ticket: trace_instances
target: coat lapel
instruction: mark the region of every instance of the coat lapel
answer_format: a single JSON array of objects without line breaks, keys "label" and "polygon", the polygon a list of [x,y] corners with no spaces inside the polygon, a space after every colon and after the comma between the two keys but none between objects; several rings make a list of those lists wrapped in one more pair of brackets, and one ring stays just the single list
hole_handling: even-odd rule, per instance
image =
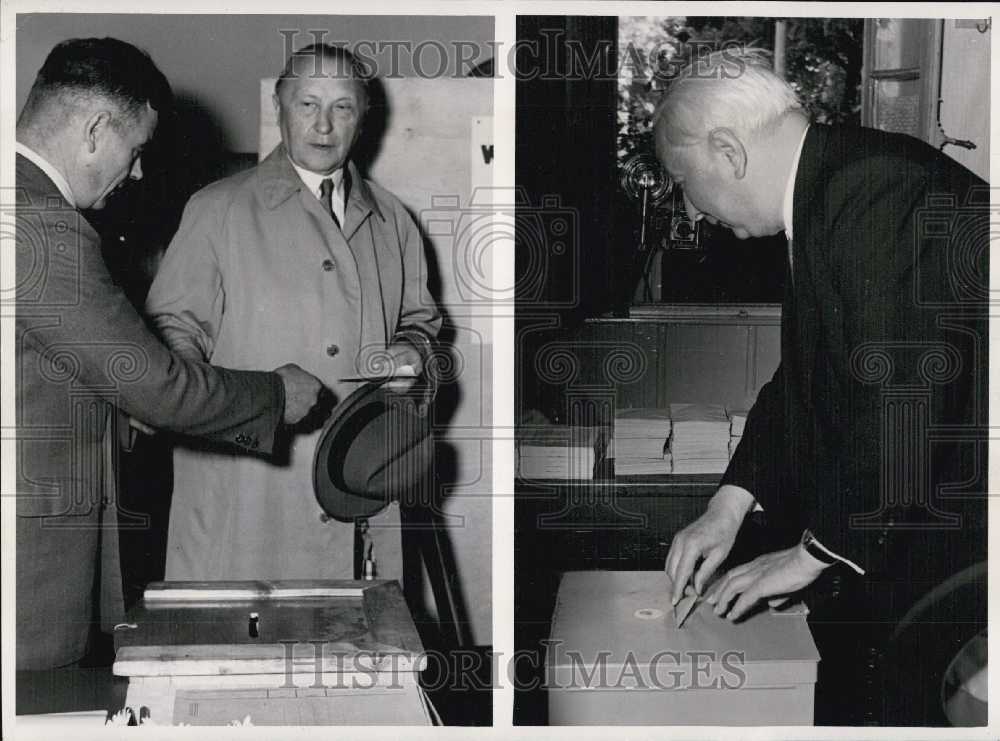
[{"label": "coat lapel", "polygon": [[827,177],[843,156],[836,145],[834,129],[813,123],[804,144],[794,195],[794,278],[795,348],[799,355],[799,368],[803,400],[810,409],[816,405],[815,377],[818,345],[822,341],[824,346],[821,362],[831,365],[822,381],[824,388],[835,392],[824,394],[825,402],[832,402],[837,398],[845,367],[843,319],[839,314],[841,303],[834,284],[829,251],[831,219],[826,191]]},{"label": "coat lapel", "polygon": [[818,338],[818,319],[816,311],[812,264],[817,238],[817,224],[823,220],[810,217],[823,201],[819,189],[819,164],[822,157],[822,136],[817,127],[813,124],[807,133],[796,174],[793,211],[793,233],[791,281],[786,288],[786,309],[792,309],[787,317],[786,350],[792,352],[795,371],[793,377],[798,379],[796,386],[802,402],[809,408],[813,407],[812,388]]},{"label": "coat lapel", "polygon": [[[381,226],[386,219],[375,197],[352,161],[347,163],[344,225],[339,229],[324,211],[323,206],[305,187],[288,158],[284,144],[279,144],[258,167],[258,188],[262,202],[267,208],[275,210],[292,197],[298,198],[306,215],[315,219],[322,238],[321,248],[341,265],[350,264],[353,272],[350,288],[353,297],[358,303],[362,347],[383,345],[391,334],[389,322],[394,320],[394,314],[385,310],[382,281],[387,260],[401,261],[399,255],[387,254],[387,240],[381,238]],[[292,232],[301,230],[302,226],[290,225]]]}]

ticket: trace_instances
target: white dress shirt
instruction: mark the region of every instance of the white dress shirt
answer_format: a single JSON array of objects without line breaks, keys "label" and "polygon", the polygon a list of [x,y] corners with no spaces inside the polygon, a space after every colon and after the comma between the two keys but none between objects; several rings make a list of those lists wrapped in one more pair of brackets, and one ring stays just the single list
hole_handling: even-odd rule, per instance
[{"label": "white dress shirt", "polygon": [[317,199],[321,199],[321,183],[328,178],[333,180],[334,189],[331,199],[332,209],[341,228],[344,224],[345,208],[345,201],[343,185],[344,171],[342,167],[327,175],[317,173],[301,168],[296,163],[291,162],[294,169],[305,184]]}]

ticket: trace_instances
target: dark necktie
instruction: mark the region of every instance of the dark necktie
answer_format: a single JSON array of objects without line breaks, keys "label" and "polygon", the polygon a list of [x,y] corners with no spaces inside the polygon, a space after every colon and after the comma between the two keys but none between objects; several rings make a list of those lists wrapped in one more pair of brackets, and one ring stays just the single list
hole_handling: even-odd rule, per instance
[{"label": "dark necktie", "polygon": [[334,184],[332,178],[326,178],[321,183],[320,193],[321,199],[328,213],[339,229],[341,226],[332,206],[332,196],[334,189]]}]

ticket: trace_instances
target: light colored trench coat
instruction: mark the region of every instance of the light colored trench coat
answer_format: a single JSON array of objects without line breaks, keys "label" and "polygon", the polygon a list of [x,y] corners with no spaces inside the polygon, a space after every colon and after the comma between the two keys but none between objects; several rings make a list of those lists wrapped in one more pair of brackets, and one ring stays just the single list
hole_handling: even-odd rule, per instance
[{"label": "light colored trench coat", "polygon": [[[377,355],[400,329],[419,329],[434,338],[440,326],[440,315],[426,288],[426,265],[420,231],[400,201],[389,192],[361,178],[353,164],[343,233],[294,171],[281,144],[257,167],[210,185],[192,197],[150,291],[146,308],[167,343],[179,353],[235,369],[272,369],[292,361],[319,378],[342,401],[358,384],[338,380],[364,372],[372,351]],[[312,490],[312,463],[319,432],[291,437],[286,461],[275,457],[251,457],[185,445],[174,449],[174,488],[169,527],[166,578],[174,579],[352,578],[354,526],[324,517]],[[400,577],[398,508],[394,505],[370,522],[380,577]]]}]

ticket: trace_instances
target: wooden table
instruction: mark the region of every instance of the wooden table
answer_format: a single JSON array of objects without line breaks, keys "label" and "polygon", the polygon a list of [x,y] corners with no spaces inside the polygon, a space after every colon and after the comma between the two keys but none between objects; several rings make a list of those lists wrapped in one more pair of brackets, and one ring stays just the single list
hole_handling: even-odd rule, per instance
[{"label": "wooden table", "polygon": [[141,603],[129,613],[128,622],[117,631],[115,674],[130,678],[126,703],[136,712],[160,724],[225,725],[248,717],[253,725],[295,725],[428,724],[430,720],[417,679],[427,659],[397,582],[391,581],[304,580],[267,582],[161,582],[149,586]]}]

